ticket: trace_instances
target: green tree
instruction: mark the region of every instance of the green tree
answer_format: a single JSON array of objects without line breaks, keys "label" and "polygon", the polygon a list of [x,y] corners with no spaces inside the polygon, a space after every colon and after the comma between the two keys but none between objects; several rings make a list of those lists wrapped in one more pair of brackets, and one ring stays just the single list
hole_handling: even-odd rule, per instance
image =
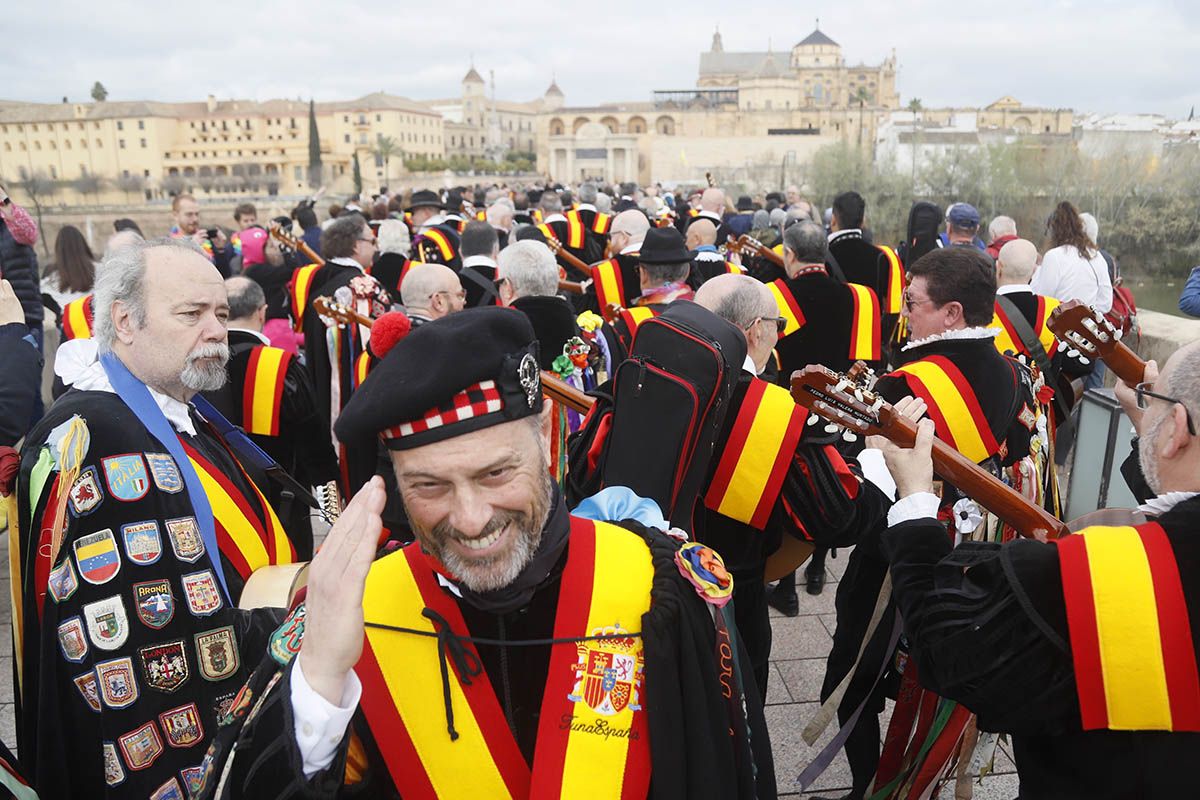
[{"label": "green tree", "polygon": [[910,189],[915,195],[916,191],[916,172],[920,141],[921,125],[920,113],[923,109],[922,101],[918,98],[912,98],[907,105],[907,109],[913,114],[913,119],[910,143],[910,147],[912,155]]},{"label": "green tree", "polygon": [[398,143],[396,139],[392,137],[378,134],[375,147],[373,148],[372,152],[375,157],[383,162],[384,172],[384,185],[390,184],[390,158],[399,151]]},{"label": "green tree", "polygon": [[91,89],[90,94],[94,101],[98,102],[102,102],[106,100],[108,95],[108,91],[100,81],[96,81]]},{"label": "green tree", "polygon": [[352,175],[354,190],[356,195],[361,195],[363,190],[363,183],[358,152],[356,151],[353,156]]},{"label": "green tree", "polygon": [[309,154],[308,177],[309,188],[318,189],[322,183],[323,166],[321,156],[319,132],[315,114],[315,102],[310,98],[308,134],[308,148]]}]

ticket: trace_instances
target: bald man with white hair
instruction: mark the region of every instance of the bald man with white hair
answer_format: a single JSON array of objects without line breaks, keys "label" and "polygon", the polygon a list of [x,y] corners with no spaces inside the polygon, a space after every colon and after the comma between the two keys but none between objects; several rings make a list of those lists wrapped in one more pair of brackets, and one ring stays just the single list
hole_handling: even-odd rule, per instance
[{"label": "bald man with white hair", "polygon": [[[1058,387],[1060,374],[1071,378],[1087,375],[1091,370],[1090,364],[1085,364],[1067,351],[1058,352],[1056,339],[1046,325],[1049,316],[1059,304],[1059,300],[1034,293],[1028,283],[1038,267],[1039,251],[1030,241],[1018,238],[1009,241],[1000,249],[996,264],[998,286],[993,320],[989,327],[1000,331],[995,340],[997,348],[1002,353],[1010,352],[1031,359],[1031,348],[1024,340],[1023,332],[1017,318],[1023,320],[1031,335],[1026,338],[1035,339],[1051,370],[1045,382],[1052,388]],[[1065,387],[1061,392],[1064,402],[1056,412],[1057,417],[1067,410]]]},{"label": "bald man with white hair", "polygon": [[743,271],[741,267],[726,260],[717,248],[717,226],[708,218],[697,218],[686,229],[686,246],[692,253],[692,271],[688,282],[695,287],[703,286],[708,281],[716,276],[726,274],[739,274]]},{"label": "bald man with white hair", "polygon": [[[786,389],[758,377],[770,361],[782,321],[773,295],[762,282],[745,275],[720,275],[703,284],[694,301],[734,325],[746,338],[748,355],[713,453],[719,464],[713,474],[723,476],[719,484],[705,487],[703,517],[696,527],[696,539],[719,551],[734,578],[734,613],[760,692],[766,693],[772,635],[763,575],[768,557],[787,540],[790,548],[833,547],[851,545],[861,533],[873,529],[882,520],[888,503],[882,492],[872,485],[838,481],[835,474],[861,473],[856,463],[844,460],[833,446],[802,443],[802,417]],[[788,436],[758,436],[774,426],[777,431],[782,415],[788,415]],[[741,460],[742,442],[758,442],[754,458]],[[750,465],[755,461],[772,464],[772,481]],[[733,431],[750,431],[734,438]],[[743,503],[725,501],[737,496]],[[773,446],[776,452],[762,451]]]},{"label": "bald man with white hair", "polygon": [[644,213],[636,209],[629,209],[619,213],[613,218],[609,235],[609,246],[610,258],[593,265],[591,269],[591,282],[581,307],[598,312],[610,305],[629,308],[641,294],[638,256],[644,239],[650,228],[649,220]]},{"label": "bald man with white hair", "polygon": [[464,309],[466,294],[456,273],[448,267],[438,264],[415,264],[407,273],[401,287],[401,299],[414,328]]},{"label": "bald man with white hair", "polygon": [[726,210],[726,196],[724,191],[717,187],[709,187],[701,194],[700,206],[696,220],[706,218],[712,220],[716,226],[720,226],[723,221]]}]

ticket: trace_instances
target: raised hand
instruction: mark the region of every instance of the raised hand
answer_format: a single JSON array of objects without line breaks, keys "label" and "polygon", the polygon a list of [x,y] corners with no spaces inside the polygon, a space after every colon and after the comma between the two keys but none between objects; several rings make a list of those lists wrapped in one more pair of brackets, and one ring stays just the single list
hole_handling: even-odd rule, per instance
[{"label": "raised hand", "polygon": [[363,598],[365,581],[377,548],[382,528],[381,514],[387,497],[382,479],[376,475],[354,496],[334,525],[320,550],[311,563],[306,604],[305,635],[299,656],[304,676],[311,688],[334,705],[340,705],[347,675],[361,656],[364,632]]}]

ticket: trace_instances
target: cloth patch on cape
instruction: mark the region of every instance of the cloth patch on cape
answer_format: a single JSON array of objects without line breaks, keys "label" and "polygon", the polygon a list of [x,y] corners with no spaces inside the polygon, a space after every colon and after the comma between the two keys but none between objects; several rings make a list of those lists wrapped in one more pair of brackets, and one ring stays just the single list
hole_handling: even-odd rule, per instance
[{"label": "cloth patch on cape", "polygon": [[79,691],[88,707],[95,712],[100,712],[101,708],[100,701],[97,678],[94,669],[73,678],[73,682]]},{"label": "cloth patch on cape", "polygon": [[71,559],[68,557],[57,567],[48,574],[48,592],[56,602],[61,602],[71,597],[78,588],[79,584]]},{"label": "cloth patch on cape", "polygon": [[160,714],[158,718],[168,745],[177,748],[185,748],[195,745],[203,739],[203,730],[198,709],[195,703],[187,704],[168,710]]},{"label": "cloth patch on cape", "polygon": [[698,542],[687,542],[675,553],[675,561],[680,572],[693,586],[701,598],[714,606],[722,607],[728,603],[733,593],[733,578],[727,571],[720,555],[710,548]]},{"label": "cloth patch on cape", "polygon": [[135,453],[106,457],[101,460],[109,495],[123,502],[132,502],[142,499],[147,494],[150,482],[145,462],[140,454]]},{"label": "cloth patch on cape", "polygon": [[129,622],[122,599],[119,594],[84,605],[82,611],[92,643],[99,649],[111,651],[119,648],[127,641],[129,630]]},{"label": "cloth patch on cape", "polygon": [[194,563],[205,553],[205,549],[197,522],[194,516],[190,516],[166,521],[165,523],[174,553],[179,560],[190,563]]},{"label": "cloth patch on cape", "polygon": [[158,580],[133,584],[133,592],[138,618],[147,626],[156,630],[165,627],[173,617],[176,605],[169,579]]},{"label": "cloth patch on cape", "polygon": [[198,797],[201,792],[204,772],[203,764],[181,770],[180,775],[184,782],[184,786],[188,794],[188,797]]},{"label": "cloth patch on cape", "polygon": [[119,785],[125,781],[126,775],[117,752],[116,744],[107,741],[103,743],[103,751],[105,775],[106,784],[111,787]]},{"label": "cloth patch on cape", "polygon": [[126,708],[138,700],[139,692],[134,674],[132,658],[125,657],[97,663],[96,668],[97,680],[101,698],[111,708]]},{"label": "cloth patch on cape", "polygon": [[302,604],[291,612],[280,627],[275,630],[270,639],[269,646],[269,651],[274,660],[281,665],[286,666],[295,656],[299,652],[303,638],[306,614],[306,606]]},{"label": "cloth patch on cape", "polygon": [[644,684],[644,653],[640,640],[632,636],[622,636],[629,632],[617,624],[611,627],[593,629],[590,635],[609,637],[604,639],[578,642],[579,660],[572,668],[575,674],[575,683],[567,698],[576,703],[584,703],[599,715],[614,716],[628,708],[633,711],[641,710],[640,702]]},{"label": "cloth patch on cape", "polygon": [[162,555],[162,542],[157,520],[144,521],[126,524],[121,526],[122,537],[127,556],[131,562],[141,565],[148,565],[156,563]]},{"label": "cloth patch on cape", "polygon": [[120,570],[121,561],[115,538],[111,529],[106,529],[80,537],[72,544],[80,575],[87,582],[96,585],[100,585],[112,579]]},{"label": "cloth patch on cape", "polygon": [[195,639],[197,658],[202,676],[208,681],[220,681],[235,673],[241,664],[232,625],[216,629],[196,634]]},{"label": "cloth patch on cape", "polygon": [[135,771],[150,767],[165,749],[153,719],[143,725],[119,737],[118,744],[128,766]]},{"label": "cloth patch on cape", "polygon": [[103,493],[99,485],[96,468],[90,465],[79,476],[72,485],[69,494],[69,504],[72,514],[76,517],[84,516],[95,510],[101,503],[103,499]]},{"label": "cloth patch on cape", "polygon": [[174,641],[140,648],[138,654],[146,684],[157,690],[168,693],[176,691],[188,680],[190,673],[183,640]]},{"label": "cloth patch on cape", "polygon": [[149,795],[150,800],[187,800],[177,779],[173,777]]},{"label": "cloth patch on cape", "polygon": [[59,624],[57,634],[61,651],[65,659],[74,663],[81,663],[88,652],[88,646],[83,623],[81,617],[75,616]]},{"label": "cloth patch on cape", "polygon": [[158,453],[144,453],[154,484],[159,490],[168,493],[177,493],[183,490],[183,481],[177,465],[170,454]]},{"label": "cloth patch on cape", "polygon": [[223,602],[215,578],[211,570],[202,571],[183,575],[181,579],[188,609],[194,615],[199,617],[212,615],[223,606]]}]

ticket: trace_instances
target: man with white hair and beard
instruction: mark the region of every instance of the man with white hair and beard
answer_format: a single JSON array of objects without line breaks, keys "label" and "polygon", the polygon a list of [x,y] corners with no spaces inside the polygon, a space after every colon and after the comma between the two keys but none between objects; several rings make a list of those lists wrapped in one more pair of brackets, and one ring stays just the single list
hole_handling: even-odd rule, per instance
[{"label": "man with white hair and beard", "polygon": [[1200,748],[1200,682],[1197,678],[1200,621],[1200,443],[1195,422],[1200,418],[1200,343],[1192,342],[1171,356],[1160,375],[1152,360],[1137,387],[1118,382],[1117,395],[1138,432],[1137,456],[1152,496],[1138,509],[1149,520],[1091,526],[1052,543],[1018,539],[1003,545],[972,543],[955,548],[936,518],[937,498],[932,492],[931,423],[923,420],[913,450],[879,441],[901,497],[891,510],[881,545],[890,562],[893,590],[921,683],[977,713],[979,730],[1010,733],[1023,798],[1172,798],[1194,795],[1194,779],[1188,767]]},{"label": "man with white hair and beard", "polygon": [[245,580],[259,567],[293,561],[294,553],[278,518],[239,464],[197,392],[218,388],[225,381],[227,297],[221,274],[188,239],[130,244],[109,256],[97,272],[95,337],[62,345],[55,369],[68,388],[26,438],[17,485],[19,525],[12,530],[14,560],[16,669],[18,676],[17,735],[22,770],[42,797],[181,796],[195,779],[205,744],[245,678],[240,652],[261,653],[277,615],[240,616],[234,612]]},{"label": "man with white hair and beard", "polygon": [[[746,659],[740,644],[725,637],[733,632],[729,577],[714,552],[629,520],[646,501],[621,490],[590,499],[596,513],[572,517],[549,473],[550,404],[543,403],[533,330],[524,315],[492,306],[463,311],[418,328],[386,354],[337,421],[338,436],[378,435],[387,447],[416,543],[374,561],[386,492],[377,477],[352,500],[312,564],[305,607],[283,664],[266,658],[246,690],[259,698],[254,710],[220,731],[205,768],[222,777],[223,797],[604,797],[773,798],[776,784],[758,692],[729,656]],[[308,714],[314,697],[327,709],[323,719]]]}]

